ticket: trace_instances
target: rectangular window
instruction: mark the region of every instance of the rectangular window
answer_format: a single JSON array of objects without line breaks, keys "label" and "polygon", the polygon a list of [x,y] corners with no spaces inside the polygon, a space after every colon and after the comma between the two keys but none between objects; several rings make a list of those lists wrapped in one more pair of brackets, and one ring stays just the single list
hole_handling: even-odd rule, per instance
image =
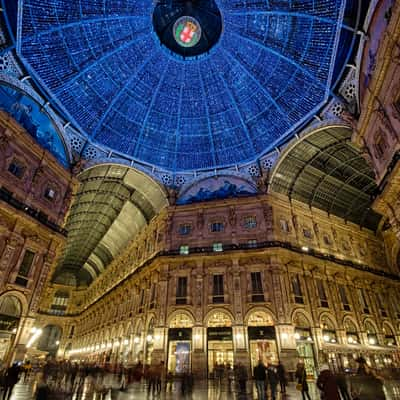
[{"label": "rectangular window", "polygon": [[221,222],[213,222],[211,225],[211,232],[223,232],[224,228],[224,224]]},{"label": "rectangular window", "polygon": [[306,238],[310,239],[312,238],[312,234],[311,230],[307,228],[303,228],[303,236]]},{"label": "rectangular window", "polygon": [[300,304],[304,304],[304,301],[302,293],[299,279],[298,275],[296,275],[292,277],[292,287],[295,299],[295,303]]},{"label": "rectangular window", "polygon": [[179,234],[182,235],[188,235],[192,232],[191,231],[192,228],[190,224],[181,224],[179,227]]},{"label": "rectangular window", "polygon": [[256,228],[257,224],[256,217],[254,216],[247,216],[245,219],[244,223],[244,227],[247,229],[252,229]]},{"label": "rectangular window", "polygon": [[214,275],[213,278],[213,303],[224,303],[224,288],[223,275]]},{"label": "rectangular window", "polygon": [[189,253],[189,246],[187,245],[181,245],[180,248],[180,255],[188,255]]},{"label": "rectangular window", "polygon": [[139,303],[140,307],[143,307],[144,306],[145,294],[145,290],[143,289],[141,289],[140,294],[140,299]]},{"label": "rectangular window", "polygon": [[222,243],[214,243],[213,246],[213,251],[216,252],[221,252],[223,251],[223,247]]},{"label": "rectangular window", "polygon": [[350,311],[350,305],[347,296],[346,289],[343,285],[339,285],[339,294],[343,307],[344,310],[346,311]]},{"label": "rectangular window", "polygon": [[150,298],[150,309],[153,309],[155,306],[156,288],[156,283],[153,283],[151,287]]},{"label": "rectangular window", "polygon": [[247,244],[249,248],[257,248],[257,240],[255,239],[250,239]]},{"label": "rectangular window", "polygon": [[376,293],[376,299],[379,310],[380,313],[382,317],[387,317],[387,313],[385,308],[383,304],[385,303],[382,300],[381,295],[380,293]]},{"label": "rectangular window", "polygon": [[12,160],[10,164],[9,163],[8,171],[15,176],[20,179],[23,177],[25,171],[25,167],[21,165],[16,159]]},{"label": "rectangular window", "polygon": [[289,225],[287,220],[281,219],[280,222],[280,227],[282,231],[288,233],[289,231]]},{"label": "rectangular window", "polygon": [[261,273],[259,272],[252,272],[251,275],[252,295],[252,302],[264,302],[264,297],[262,281]]},{"label": "rectangular window", "polygon": [[20,265],[18,274],[19,276],[28,277],[31,268],[35,255],[35,253],[29,250],[26,250],[22,261]]},{"label": "rectangular window", "polygon": [[323,281],[319,279],[317,279],[316,282],[318,293],[320,301],[321,307],[324,307],[329,308],[328,301],[324,286]]},{"label": "rectangular window", "polygon": [[359,300],[360,302],[361,308],[364,314],[369,314],[369,307],[368,303],[366,299],[365,293],[363,289],[358,289]]},{"label": "rectangular window", "polygon": [[186,304],[187,302],[187,277],[178,277],[177,281],[176,294],[176,304]]},{"label": "rectangular window", "polygon": [[54,200],[55,196],[55,191],[52,189],[51,188],[47,188],[45,191],[45,195],[44,193],[45,198],[51,201]]}]

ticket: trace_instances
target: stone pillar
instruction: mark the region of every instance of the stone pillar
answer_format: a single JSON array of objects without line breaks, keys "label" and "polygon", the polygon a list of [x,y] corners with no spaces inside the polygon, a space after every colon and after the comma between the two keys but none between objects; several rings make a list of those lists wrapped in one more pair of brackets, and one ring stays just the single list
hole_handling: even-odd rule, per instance
[{"label": "stone pillar", "polygon": [[153,339],[153,346],[152,359],[151,361],[153,365],[159,365],[162,360],[165,363],[167,356],[168,330],[167,328],[162,327],[154,328]]},{"label": "stone pillar", "polygon": [[295,337],[295,329],[293,325],[287,324],[280,324],[275,327],[276,329],[277,342],[279,351],[279,357],[282,363],[286,368],[288,372],[292,372],[296,370],[296,367],[298,356]]},{"label": "stone pillar", "polygon": [[196,380],[197,379],[207,379],[207,355],[206,351],[207,337],[207,329],[202,326],[194,326],[192,329],[192,372]]},{"label": "stone pillar", "polygon": [[241,325],[237,325],[232,327],[233,340],[234,352],[234,363],[236,364],[240,362],[242,364],[250,371],[250,356],[248,348],[248,337],[247,332],[245,326]]}]

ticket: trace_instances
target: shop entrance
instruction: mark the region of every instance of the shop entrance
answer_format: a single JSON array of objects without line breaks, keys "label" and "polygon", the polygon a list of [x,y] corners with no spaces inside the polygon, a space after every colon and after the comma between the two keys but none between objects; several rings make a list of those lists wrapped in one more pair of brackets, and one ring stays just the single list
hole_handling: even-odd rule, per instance
[{"label": "shop entrance", "polygon": [[208,363],[208,372],[210,377],[214,377],[217,370],[225,369],[228,367],[232,368],[234,360],[232,333],[232,327],[209,327],[207,330],[207,341]]},{"label": "shop entrance", "polygon": [[170,328],[168,332],[168,371],[174,374],[180,374],[191,371],[191,352],[192,328]]},{"label": "shop entrance", "polygon": [[20,319],[21,313],[21,304],[19,300],[14,296],[10,295],[5,295],[0,300],[0,360],[5,361],[12,346],[14,342]]},{"label": "shop entrance", "polygon": [[275,327],[271,326],[258,326],[256,327],[248,327],[249,349],[250,347],[251,366],[252,370],[258,363],[260,359],[265,365],[270,364],[278,364],[278,354],[276,342],[276,338]]}]

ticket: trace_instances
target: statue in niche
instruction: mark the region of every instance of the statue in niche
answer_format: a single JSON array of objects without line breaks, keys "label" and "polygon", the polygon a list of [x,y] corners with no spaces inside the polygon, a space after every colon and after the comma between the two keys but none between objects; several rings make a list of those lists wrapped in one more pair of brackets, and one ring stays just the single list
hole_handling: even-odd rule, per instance
[{"label": "statue in niche", "polygon": [[177,200],[178,194],[178,193],[177,189],[169,187],[166,187],[168,200],[170,205],[175,205]]},{"label": "statue in niche", "polygon": [[385,128],[390,134],[392,138],[392,139],[397,140],[397,137],[396,132],[393,126],[389,116],[385,108],[379,100],[378,101],[379,104],[377,109],[373,111],[378,114],[378,116],[380,120]]},{"label": "statue in niche", "polygon": [[358,120],[348,109],[344,109],[341,115],[342,120],[349,125],[354,133],[358,134]]},{"label": "statue in niche", "polygon": [[197,227],[199,230],[203,229],[204,225],[204,215],[202,210],[200,210],[197,215]]},{"label": "statue in niche", "polygon": [[228,219],[231,226],[235,226],[237,222],[237,219],[235,209],[234,207],[230,207],[229,212],[229,214]]},{"label": "statue in niche", "polygon": [[79,173],[83,171],[86,165],[87,161],[81,158],[80,158],[71,165],[72,172],[74,175],[78,175]]}]

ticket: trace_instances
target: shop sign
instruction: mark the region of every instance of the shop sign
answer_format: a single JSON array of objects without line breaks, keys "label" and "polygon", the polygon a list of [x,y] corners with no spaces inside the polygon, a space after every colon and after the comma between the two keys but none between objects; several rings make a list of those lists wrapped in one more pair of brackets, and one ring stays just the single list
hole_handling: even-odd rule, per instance
[{"label": "shop sign", "polygon": [[275,340],[276,338],[275,326],[258,326],[256,327],[248,327],[248,334],[249,340],[260,340],[262,339]]},{"label": "shop sign", "polygon": [[168,331],[168,339],[171,340],[177,341],[184,340],[191,340],[192,336],[192,329],[190,328],[170,328]]},{"label": "shop sign", "polygon": [[207,328],[207,337],[209,341],[214,341],[218,340],[225,341],[232,340],[232,328],[226,327],[214,327],[210,328]]}]

